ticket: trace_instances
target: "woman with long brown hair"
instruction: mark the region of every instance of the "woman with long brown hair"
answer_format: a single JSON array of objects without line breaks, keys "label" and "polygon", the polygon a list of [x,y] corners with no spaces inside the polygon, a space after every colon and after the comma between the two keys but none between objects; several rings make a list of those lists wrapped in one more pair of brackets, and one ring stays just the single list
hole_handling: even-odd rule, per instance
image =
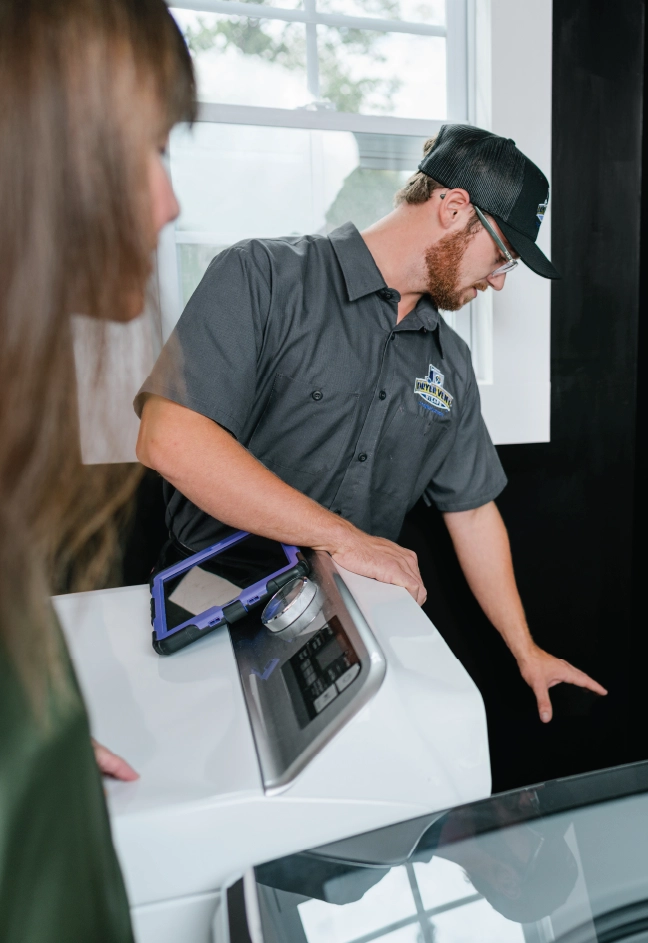
[{"label": "woman with long brown hair", "polygon": [[[115,542],[114,515],[133,491],[135,475],[81,468],[71,315],[128,321],[142,311],[158,230],[178,212],[160,156],[173,123],[194,117],[194,78],[187,48],[163,0],[0,0],[0,939],[5,943],[132,941],[126,896],[112,844],[100,777],[91,745],[86,714],[49,598],[61,576],[87,587],[107,569]],[[98,755],[103,767],[129,778],[129,768],[107,752]]]}]

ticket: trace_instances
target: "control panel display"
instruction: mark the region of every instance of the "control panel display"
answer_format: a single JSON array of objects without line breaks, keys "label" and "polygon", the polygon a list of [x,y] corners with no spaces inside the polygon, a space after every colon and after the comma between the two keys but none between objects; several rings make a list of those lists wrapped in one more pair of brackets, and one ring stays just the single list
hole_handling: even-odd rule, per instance
[{"label": "control panel display", "polygon": [[354,681],[360,672],[360,661],[337,617],[333,616],[283,667],[282,671],[293,702],[299,723],[302,728],[312,720]]}]

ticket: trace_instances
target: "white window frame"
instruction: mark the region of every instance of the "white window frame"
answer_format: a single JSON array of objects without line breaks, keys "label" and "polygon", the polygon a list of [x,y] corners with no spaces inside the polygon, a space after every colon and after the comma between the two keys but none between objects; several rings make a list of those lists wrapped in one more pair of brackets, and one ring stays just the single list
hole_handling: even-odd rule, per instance
[{"label": "white window frame", "polygon": [[[304,0],[305,10],[290,10],[228,0],[171,0],[171,5],[182,9],[304,22],[312,37],[317,24],[350,26],[386,32],[408,32],[420,35],[446,36],[448,108],[447,121],[471,123],[514,139],[522,150],[550,177],[551,151],[551,0],[538,0],[533,4],[520,4],[518,0],[447,0],[446,27],[390,20],[316,13],[313,0]],[[469,341],[482,399],[482,411],[495,444],[550,441],[550,285],[521,265],[507,281],[505,291],[480,293],[475,302],[445,319]],[[293,110],[201,102],[198,121],[428,137],[439,129],[443,121],[341,113],[322,107]],[[160,240],[158,274],[163,338],[167,337],[182,311],[177,244],[200,235],[175,233],[174,227],[167,227]],[[551,202],[538,241],[543,251],[550,255]],[[311,67],[307,74],[310,94],[316,99],[318,91],[317,77]]]},{"label": "white window frame", "polygon": [[[307,46],[307,89],[316,104],[320,98],[316,25],[395,33],[446,38],[448,106],[447,121],[466,121],[468,117],[468,43],[467,8],[471,0],[446,0],[446,26],[383,18],[349,16],[345,14],[328,14],[316,11],[316,0],[304,0],[304,9],[291,10],[264,4],[238,2],[234,0],[170,0],[171,7],[198,12],[305,23]],[[309,110],[269,109],[238,105],[210,104],[201,106],[199,120],[248,124],[270,124],[284,127],[430,136],[430,128],[439,128],[443,122],[382,116],[369,116],[335,112],[325,107]],[[329,115],[320,123],[316,115]]]}]

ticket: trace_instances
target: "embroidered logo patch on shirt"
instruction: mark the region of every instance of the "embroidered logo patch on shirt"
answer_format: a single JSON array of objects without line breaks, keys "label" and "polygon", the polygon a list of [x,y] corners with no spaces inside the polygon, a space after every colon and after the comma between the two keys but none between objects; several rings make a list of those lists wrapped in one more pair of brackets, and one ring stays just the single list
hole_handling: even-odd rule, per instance
[{"label": "embroidered logo patch on shirt", "polygon": [[453,401],[453,396],[443,387],[444,377],[435,366],[429,364],[429,372],[428,376],[415,379],[415,385],[414,390],[415,394],[421,398],[424,407],[442,415],[450,411]]}]

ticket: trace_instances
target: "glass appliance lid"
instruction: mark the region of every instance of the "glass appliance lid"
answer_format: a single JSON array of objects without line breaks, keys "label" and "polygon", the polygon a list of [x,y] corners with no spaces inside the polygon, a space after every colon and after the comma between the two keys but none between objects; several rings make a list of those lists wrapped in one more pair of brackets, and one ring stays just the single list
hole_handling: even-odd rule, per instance
[{"label": "glass appliance lid", "polygon": [[436,813],[263,864],[255,868],[255,891],[265,943],[453,943],[612,943],[617,940],[648,943],[648,762],[552,782],[508,793],[446,812]]}]

